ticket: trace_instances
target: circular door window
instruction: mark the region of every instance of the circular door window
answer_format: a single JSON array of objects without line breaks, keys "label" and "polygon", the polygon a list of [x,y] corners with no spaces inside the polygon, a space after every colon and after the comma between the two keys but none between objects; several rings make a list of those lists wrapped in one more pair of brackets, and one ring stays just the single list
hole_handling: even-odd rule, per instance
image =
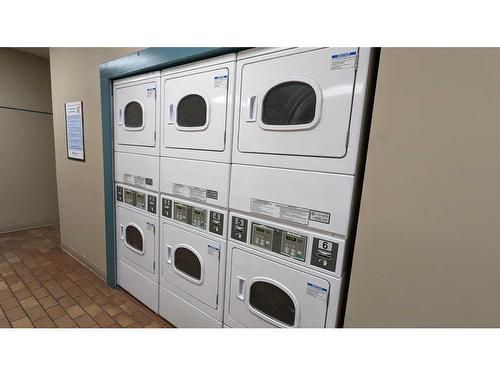
[{"label": "circular door window", "polygon": [[142,253],[143,251],[143,238],[142,234],[139,230],[139,229],[134,226],[130,225],[126,227],[125,235],[126,241],[127,244],[138,252]]},{"label": "circular door window", "polygon": [[127,104],[124,111],[124,122],[126,127],[133,128],[139,128],[143,126],[143,110],[141,104],[135,101],[132,101]]},{"label": "circular door window", "polygon": [[312,123],[315,117],[316,105],[317,100],[315,91],[311,85],[301,81],[288,81],[279,84],[271,88],[266,94],[263,100],[262,117],[262,122],[267,125],[279,126],[302,125]]},{"label": "circular door window", "polygon": [[202,96],[195,94],[191,94],[182,98],[179,102],[177,108],[177,122],[178,126],[187,128],[191,128],[202,127],[206,124],[207,120],[207,104],[205,100]]},{"label": "circular door window", "polygon": [[176,249],[174,256],[174,265],[176,269],[189,277],[198,281],[201,281],[201,264],[200,260],[196,254],[191,250],[184,247],[180,247]]},{"label": "circular door window", "polygon": [[251,285],[249,293],[249,303],[254,309],[267,316],[288,326],[293,326],[295,321],[296,307],[291,297],[283,290],[277,286],[271,283],[263,281],[256,281]]}]

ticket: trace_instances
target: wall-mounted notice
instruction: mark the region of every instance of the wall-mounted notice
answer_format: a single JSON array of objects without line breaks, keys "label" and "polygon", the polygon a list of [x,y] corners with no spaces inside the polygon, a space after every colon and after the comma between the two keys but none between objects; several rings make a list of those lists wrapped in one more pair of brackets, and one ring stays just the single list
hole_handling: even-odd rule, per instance
[{"label": "wall-mounted notice", "polygon": [[85,161],[84,137],[83,122],[83,105],[82,101],[65,103],[66,137],[67,141],[67,158],[76,160]]}]

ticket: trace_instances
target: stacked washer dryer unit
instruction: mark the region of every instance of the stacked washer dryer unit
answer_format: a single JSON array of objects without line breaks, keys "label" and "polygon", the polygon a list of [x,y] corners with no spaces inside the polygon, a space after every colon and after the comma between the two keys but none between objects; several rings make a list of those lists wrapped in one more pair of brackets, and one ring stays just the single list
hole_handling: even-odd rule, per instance
[{"label": "stacked washer dryer unit", "polygon": [[340,296],[343,284],[346,245],[349,241],[350,224],[365,105],[371,50],[360,48],[290,48],[286,49],[255,49],[240,53],[237,60],[233,151],[232,158],[229,230],[227,259],[224,324],[228,327],[334,327],[338,325]]},{"label": "stacked washer dryer unit", "polygon": [[117,277],[117,283],[152,310],[158,313],[159,265],[159,146],[160,101],[160,71],[117,80],[113,84],[114,157],[115,170]]},{"label": "stacked washer dryer unit", "polygon": [[235,53],[168,69],[161,73],[162,97],[162,133],[160,175],[161,204],[160,289],[160,315],[178,327],[222,327],[223,311],[230,168],[232,141],[232,127],[234,91]]}]

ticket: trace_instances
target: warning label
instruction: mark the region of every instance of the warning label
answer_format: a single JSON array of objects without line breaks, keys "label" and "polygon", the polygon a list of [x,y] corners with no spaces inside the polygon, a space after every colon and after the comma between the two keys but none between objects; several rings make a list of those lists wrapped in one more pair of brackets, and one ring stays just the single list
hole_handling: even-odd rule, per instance
[{"label": "warning label", "polygon": [[326,302],[328,294],[328,289],[308,282],[307,285],[307,294],[314,297],[322,300]]},{"label": "warning label", "polygon": [[207,199],[214,199],[214,200],[218,199],[218,192],[214,190],[210,190],[188,185],[173,183],[173,194],[177,196],[201,202],[207,202]]},{"label": "warning label", "polygon": [[129,174],[124,174],[123,177],[125,183],[142,187],[145,187],[145,185],[152,185],[152,179],[143,177],[144,176],[140,176]]},{"label": "warning label", "polygon": [[292,222],[298,223],[303,225],[307,225],[309,221],[309,210],[304,208],[297,207],[273,202],[251,198],[250,212],[260,214],[277,218]]},{"label": "warning label", "polygon": [[224,76],[218,76],[214,77],[214,86],[215,88],[220,87],[227,87],[227,83],[228,77],[227,75],[222,75]]},{"label": "warning label", "polygon": [[348,68],[352,68],[356,69],[357,67],[358,55],[357,51],[344,52],[346,53],[335,54],[331,56],[331,70],[344,69]]}]

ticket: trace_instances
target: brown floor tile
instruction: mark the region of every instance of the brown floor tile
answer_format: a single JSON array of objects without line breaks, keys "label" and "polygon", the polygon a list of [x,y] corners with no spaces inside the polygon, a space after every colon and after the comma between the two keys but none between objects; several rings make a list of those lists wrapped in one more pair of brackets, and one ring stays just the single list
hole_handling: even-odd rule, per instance
[{"label": "brown floor tile", "polygon": [[98,304],[93,303],[85,307],[85,309],[90,316],[94,317],[103,312],[102,308],[97,305]]},{"label": "brown floor tile", "polygon": [[8,289],[0,291],[0,301],[2,301],[11,298],[13,296],[12,292]]},{"label": "brown floor tile", "polygon": [[85,307],[95,302],[88,296],[85,294],[82,295],[75,298],[75,300],[81,305],[79,306]]},{"label": "brown floor tile", "polygon": [[134,320],[139,324],[142,326],[145,326],[150,323],[156,318],[153,314],[149,314],[145,312],[138,310],[131,315]]},{"label": "brown floor tile", "polygon": [[58,303],[64,308],[66,309],[67,308],[70,306],[72,306],[76,303],[74,299],[69,296],[65,296],[58,299]]},{"label": "brown floor tile", "polygon": [[1,281],[0,284],[0,291],[8,289],[8,286],[6,282],[5,281]]},{"label": "brown floor tile", "polygon": [[33,292],[41,288],[42,286],[40,282],[36,280],[33,280],[26,283],[27,287]]},{"label": "brown floor tile", "polygon": [[54,320],[59,318],[65,315],[66,314],[64,310],[61,306],[57,305],[54,306],[46,310],[50,317]]},{"label": "brown floor tile", "polygon": [[66,312],[70,315],[70,317],[74,319],[86,313],[85,312],[78,304],[76,304],[72,306],[66,308]]},{"label": "brown floor tile", "polygon": [[24,288],[15,292],[14,293],[15,296],[19,301],[27,299],[31,297],[32,297],[32,295],[28,289]]},{"label": "brown floor tile", "polygon": [[110,327],[114,324],[116,323],[114,319],[109,316],[106,312],[102,312],[102,313],[98,315],[94,318],[97,323],[100,327]]},{"label": "brown floor tile", "polygon": [[33,328],[33,324],[31,322],[28,317],[23,317],[23,318],[16,320],[12,322],[12,327],[15,328]]},{"label": "brown floor tile", "polygon": [[19,306],[6,311],[5,310],[5,314],[11,322],[17,320],[26,316],[25,311],[21,308],[23,307]]},{"label": "brown floor tile", "polygon": [[123,327],[127,327],[133,323],[134,323],[134,320],[127,314],[123,312],[114,317],[115,320]]},{"label": "brown floor tile", "polygon": [[12,292],[15,292],[25,288],[25,286],[23,282],[22,281],[18,281],[10,285],[10,288]]},{"label": "brown floor tile", "polygon": [[67,288],[66,289],[66,290],[70,296],[74,298],[80,296],[84,294],[83,290],[77,286],[75,285]]},{"label": "brown floor tile", "polygon": [[34,321],[44,317],[47,317],[47,314],[43,308],[39,305],[26,310],[25,310],[27,315],[28,315],[32,322],[33,321]]},{"label": "brown floor tile", "polygon": [[7,318],[3,318],[5,319],[0,319],[0,328],[10,328],[11,326]]},{"label": "brown floor tile", "polygon": [[21,306],[26,310],[39,305],[38,301],[33,297],[31,295],[31,297],[21,300],[20,301]]},{"label": "brown floor tile", "polygon": [[58,318],[54,321],[58,328],[71,328],[76,326],[75,320],[74,322],[69,315],[65,315],[59,318]]},{"label": "brown floor tile", "polygon": [[16,298],[14,296],[4,301],[0,301],[0,305],[4,311],[9,310],[17,306],[19,306],[19,304]]},{"label": "brown floor tile", "polygon": [[43,287],[40,288],[33,291],[32,292],[33,295],[39,300],[44,297],[49,296],[49,292]]},{"label": "brown floor tile", "polygon": [[85,314],[75,319],[79,327],[84,328],[90,328],[95,326],[96,324],[96,322],[87,314]]},{"label": "brown floor tile", "polygon": [[33,320],[33,325],[37,328],[51,328],[56,327],[56,326],[52,320],[48,317],[47,316],[34,321]]},{"label": "brown floor tile", "polygon": [[38,300],[40,304],[45,308],[43,309],[47,309],[56,305],[57,305],[57,302],[52,296],[48,295],[44,297],[43,297]]},{"label": "brown floor tile", "polygon": [[111,302],[104,305],[103,308],[110,316],[114,316],[118,314],[122,311],[118,306]]},{"label": "brown floor tile", "polygon": [[59,287],[56,287],[58,288],[53,288],[51,291],[49,288],[49,291],[52,295],[54,298],[58,299],[68,294],[66,292],[63,288]]}]

